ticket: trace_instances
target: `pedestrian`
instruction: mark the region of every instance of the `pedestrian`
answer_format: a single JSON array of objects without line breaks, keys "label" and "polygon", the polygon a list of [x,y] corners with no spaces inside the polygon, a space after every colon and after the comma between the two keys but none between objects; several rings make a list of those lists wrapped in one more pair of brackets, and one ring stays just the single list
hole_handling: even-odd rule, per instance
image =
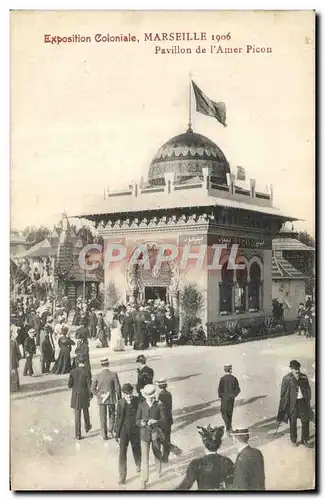
[{"label": "pedestrian", "polygon": [[[146,359],[144,355],[142,354],[137,357],[136,362],[138,366],[137,368],[138,378],[137,382],[136,389],[139,395],[140,397],[141,395],[141,391],[145,386],[149,384],[153,384],[154,374],[154,373],[153,369],[146,365]],[[142,399],[141,396],[140,399]]]},{"label": "pedestrian", "polygon": [[234,405],[234,401],[241,391],[239,385],[238,380],[232,373],[232,365],[227,363],[224,367],[225,375],[222,376],[219,382],[218,391],[219,398],[221,399],[221,414],[223,419],[228,433],[232,430],[232,421]]},{"label": "pedestrian", "polygon": [[78,440],[82,439],[81,432],[81,411],[83,412],[85,431],[87,434],[92,428],[90,421],[89,410],[90,401],[91,397],[90,382],[88,371],[84,368],[85,358],[81,357],[78,360],[78,366],[71,371],[68,383],[68,387],[72,389],[71,404],[71,408],[74,409],[75,417],[75,438]]},{"label": "pedestrian", "polygon": [[157,383],[159,391],[158,396],[158,400],[164,405],[165,411],[165,415],[166,419],[162,426],[165,438],[162,443],[163,452],[162,455],[162,462],[167,463],[169,458],[170,451],[171,445],[171,428],[173,424],[172,409],[172,395],[167,389],[167,383],[166,379],[159,379]]},{"label": "pedestrian", "polygon": [[84,318],[80,318],[80,327],[76,330],[75,337],[77,339],[89,339],[90,335],[89,329],[87,325],[87,322],[86,317],[82,317]]},{"label": "pedestrian", "polygon": [[11,328],[10,349],[10,391],[15,392],[19,391],[20,386],[18,369],[19,367],[19,362],[21,358],[21,355],[17,341],[17,329],[12,324]]},{"label": "pedestrian", "polygon": [[141,391],[144,401],[139,402],[136,418],[137,425],[140,427],[141,451],[142,462],[141,467],[142,476],[141,481],[141,489],[146,489],[149,481],[149,457],[150,447],[151,447],[155,458],[156,470],[159,478],[161,474],[161,442],[164,438],[162,428],[166,420],[164,408],[163,404],[156,399],[156,387],[152,384],[148,384]]},{"label": "pedestrian", "polygon": [[224,490],[232,483],[234,466],[232,460],[227,457],[220,455],[218,451],[221,445],[224,432],[224,426],[214,427],[210,425],[204,427],[198,426],[197,429],[202,438],[206,453],[205,456],[192,460],[189,465],[185,477],[176,490],[190,490],[196,480],[198,490]]},{"label": "pedestrian", "polygon": [[175,320],[172,316],[171,312],[169,310],[166,312],[164,325],[165,325],[166,345],[168,347],[172,347],[173,345],[173,338],[175,331]]},{"label": "pedestrian", "polygon": [[32,328],[28,330],[28,336],[25,340],[24,345],[24,356],[26,359],[25,365],[23,373],[24,376],[30,375],[31,377],[34,373],[33,368],[33,358],[36,353],[35,337],[36,333],[34,329],[33,330]]},{"label": "pedestrian", "polygon": [[98,343],[96,347],[100,348],[104,348],[108,347],[108,343],[107,338],[108,340],[107,331],[107,327],[104,320],[102,311],[100,312],[98,316],[97,333],[97,338],[99,342]]},{"label": "pedestrian", "polygon": [[132,346],[134,338],[134,330],[135,326],[134,323],[134,319],[131,308],[128,305],[125,315],[124,320],[122,326],[122,333],[124,341],[126,346],[128,345]]},{"label": "pedestrian", "polygon": [[42,374],[51,372],[50,371],[50,366],[53,361],[54,363],[54,352],[55,354],[54,348],[53,339],[51,343],[50,332],[50,326],[46,324],[44,329],[46,334],[44,340],[42,340],[41,345],[41,372]]},{"label": "pedestrian", "polygon": [[[100,362],[103,370],[94,377],[91,389],[93,395],[97,396],[97,400],[99,409],[101,432],[102,439],[105,440],[113,438],[113,433],[115,422],[115,411],[116,405],[121,398],[121,387],[117,373],[109,370],[109,361],[107,357],[100,360]],[[108,412],[109,421],[107,426],[107,414]]]},{"label": "pedestrian", "polygon": [[75,361],[74,365],[78,367],[78,360],[80,357],[84,358],[85,362],[85,364],[84,362],[85,368],[88,372],[90,380],[91,382],[92,378],[90,361],[89,346],[88,339],[86,338],[82,338],[77,342],[77,346],[74,353],[75,357],[74,359]]},{"label": "pedestrian", "polygon": [[71,347],[76,343],[71,339],[70,339],[68,335],[69,329],[66,325],[62,327],[62,334],[58,341],[59,353],[52,370],[52,374],[65,374],[70,373],[71,369]]},{"label": "pedestrian", "polygon": [[237,449],[238,453],[234,469],[233,483],[232,488],[235,490],[254,491],[265,490],[265,479],[264,460],[262,452],[256,448],[252,448],[248,443],[249,439],[249,430],[245,428],[233,430],[232,433],[233,441]]},{"label": "pedestrian", "polygon": [[92,339],[95,339],[96,337],[96,333],[97,325],[98,321],[96,313],[94,308],[92,308],[90,313],[89,316],[89,321],[88,323],[90,331],[90,335]]},{"label": "pedestrian", "polygon": [[300,337],[302,330],[305,334],[305,315],[306,313],[305,308],[303,303],[300,303],[297,312],[297,320],[298,334]]},{"label": "pedestrian", "polygon": [[114,314],[113,318],[110,335],[110,348],[114,351],[121,351],[125,350],[125,347],[123,338],[121,330],[121,325],[118,314]]},{"label": "pedestrian", "polygon": [[309,422],[314,419],[310,404],[311,396],[311,390],[308,378],[306,374],[300,372],[301,364],[296,360],[292,360],[289,364],[291,372],[283,377],[281,388],[280,400],[277,418],[278,422],[289,422],[290,426],[290,438],[293,446],[298,446],[297,437],[297,419],[299,418],[302,424],[301,437],[301,443],[309,448]]},{"label": "pedestrian", "polygon": [[127,475],[127,453],[129,442],[131,442],[131,445],[137,473],[139,473],[141,469],[141,455],[140,430],[136,423],[136,416],[139,403],[139,398],[133,395],[133,386],[129,383],[123,384],[122,391],[123,397],[118,402],[116,411],[115,432],[116,439],[119,443],[119,484],[124,486]]}]

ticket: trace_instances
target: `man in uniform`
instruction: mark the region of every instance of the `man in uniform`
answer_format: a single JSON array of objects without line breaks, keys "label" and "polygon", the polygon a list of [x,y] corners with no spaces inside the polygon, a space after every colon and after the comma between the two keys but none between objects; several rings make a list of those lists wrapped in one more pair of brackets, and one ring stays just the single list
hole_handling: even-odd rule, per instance
[{"label": "man in uniform", "polygon": [[238,490],[250,491],[265,490],[265,480],[264,459],[260,450],[253,448],[248,444],[249,438],[249,432],[247,428],[243,430],[243,428],[232,431],[233,442],[237,449],[238,455],[235,463],[233,481],[233,489]]},{"label": "man in uniform", "polygon": [[226,429],[228,433],[232,430],[232,419],[234,406],[234,402],[235,398],[239,395],[240,391],[239,383],[237,379],[232,373],[232,365],[225,365],[224,367],[225,375],[222,376],[219,382],[218,393],[219,397],[221,400],[221,414],[223,419],[225,423]]},{"label": "man in uniform", "polygon": [[138,379],[136,387],[136,389],[140,397],[142,400],[141,391],[146,385],[151,384],[153,383],[154,373],[153,369],[152,369],[146,365],[146,359],[144,355],[139,355],[136,360],[136,362],[138,366],[137,370],[138,374]]},{"label": "man in uniform", "polygon": [[[96,395],[98,403],[101,429],[101,435],[104,441],[113,437],[113,431],[115,423],[115,406],[121,398],[121,389],[119,379],[117,373],[109,370],[109,364],[108,357],[100,360],[103,370],[94,377],[91,389],[92,394]],[[109,421],[107,427],[107,413],[108,411]]]},{"label": "man in uniform", "polygon": [[297,439],[297,419],[301,419],[302,427],[301,443],[309,448],[309,423],[312,418],[312,411],[310,406],[311,394],[311,389],[307,375],[300,372],[300,364],[297,360],[293,360],[288,364],[292,372],[283,377],[281,388],[281,392],[277,421],[290,422],[290,438],[293,446],[298,446]]},{"label": "man in uniform", "polygon": [[34,374],[33,367],[33,357],[36,353],[35,337],[36,333],[34,329],[32,328],[28,330],[28,335],[24,342],[24,356],[26,359],[25,365],[23,373],[24,376],[28,375],[32,376]]}]

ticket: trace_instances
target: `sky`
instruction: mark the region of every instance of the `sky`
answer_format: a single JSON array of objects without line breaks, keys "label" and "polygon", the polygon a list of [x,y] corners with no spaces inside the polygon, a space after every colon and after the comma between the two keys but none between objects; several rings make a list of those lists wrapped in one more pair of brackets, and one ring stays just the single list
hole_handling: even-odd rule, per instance
[{"label": "sky", "polygon": [[[193,112],[193,130],[208,137],[221,148],[233,169],[238,165],[244,167],[248,176],[255,179],[262,190],[271,182],[274,189],[274,205],[284,213],[301,219],[294,227],[314,234],[314,45],[313,14],[309,12],[89,12],[14,12],[11,16],[11,226],[22,230],[26,225],[55,224],[64,209],[70,214],[80,213],[93,195],[103,199],[104,190],[122,187],[147,175],[151,161],[159,147],[172,137],[186,131],[189,111],[189,75],[212,100],[225,102],[227,109],[227,129],[212,118]],[[209,40],[200,42],[144,42],[144,32],[205,32]],[[45,34],[64,36],[79,35],[92,37],[92,43],[44,44]],[[139,43],[95,43],[95,33],[116,35],[131,33],[139,39]],[[192,49],[192,54],[172,55],[155,54],[155,46],[166,49],[177,45]],[[210,44],[225,47],[243,47],[243,54],[210,54]],[[272,48],[272,53],[246,54],[246,45]],[[231,40],[221,42],[211,41],[212,35],[228,34]],[[207,49],[207,53],[195,53],[198,45]]]}]

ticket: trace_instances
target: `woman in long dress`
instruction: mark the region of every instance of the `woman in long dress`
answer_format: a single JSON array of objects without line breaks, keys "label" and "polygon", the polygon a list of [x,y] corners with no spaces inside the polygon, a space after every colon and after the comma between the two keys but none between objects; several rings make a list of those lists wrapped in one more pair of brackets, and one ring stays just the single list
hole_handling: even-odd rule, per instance
[{"label": "woman in long dress", "polygon": [[59,339],[58,342],[59,349],[60,348],[57,360],[56,361],[52,370],[52,374],[65,374],[70,373],[71,369],[71,357],[70,359],[71,347],[76,343],[70,339],[67,334],[69,330],[67,326],[62,326],[62,335]]},{"label": "woman in long dress", "polygon": [[214,428],[209,425],[205,427],[198,427],[198,431],[202,437],[203,443],[206,449],[206,455],[200,458],[196,458],[190,462],[185,477],[176,490],[190,490],[195,481],[197,483],[197,490],[223,490],[229,488],[232,482],[234,467],[233,462],[227,457],[221,455],[217,452],[221,444],[224,431],[224,426]]},{"label": "woman in long dress", "polygon": [[102,313],[99,313],[99,315],[97,327],[97,338],[99,342],[100,343],[96,346],[99,347],[104,348],[108,347],[107,334],[107,327],[104,320],[103,315]]},{"label": "woman in long dress", "polygon": [[125,348],[125,346],[121,330],[121,324],[118,318],[118,315],[114,315],[112,323],[111,331],[110,348],[114,351],[123,351]]}]

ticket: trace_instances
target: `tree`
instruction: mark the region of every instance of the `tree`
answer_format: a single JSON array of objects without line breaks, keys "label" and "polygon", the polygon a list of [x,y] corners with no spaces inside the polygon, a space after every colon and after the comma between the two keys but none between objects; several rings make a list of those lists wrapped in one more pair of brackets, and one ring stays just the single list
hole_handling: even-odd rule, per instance
[{"label": "tree", "polygon": [[201,322],[200,318],[204,302],[202,294],[198,287],[195,283],[187,283],[183,288],[180,298],[180,304],[182,316],[182,326],[181,335],[184,339],[185,342],[191,342],[192,332],[193,328],[197,327]]},{"label": "tree", "polygon": [[37,227],[35,226],[28,226],[23,230],[23,234],[26,238],[26,240],[28,244],[28,248],[42,241],[46,238],[50,236],[50,230],[44,226]]},{"label": "tree", "polygon": [[105,303],[107,308],[113,308],[118,304],[119,300],[119,294],[116,286],[114,281],[109,281],[105,291]]},{"label": "tree", "polygon": [[314,248],[315,248],[315,239],[306,231],[300,231],[297,236],[297,238],[299,241],[307,246]]}]

